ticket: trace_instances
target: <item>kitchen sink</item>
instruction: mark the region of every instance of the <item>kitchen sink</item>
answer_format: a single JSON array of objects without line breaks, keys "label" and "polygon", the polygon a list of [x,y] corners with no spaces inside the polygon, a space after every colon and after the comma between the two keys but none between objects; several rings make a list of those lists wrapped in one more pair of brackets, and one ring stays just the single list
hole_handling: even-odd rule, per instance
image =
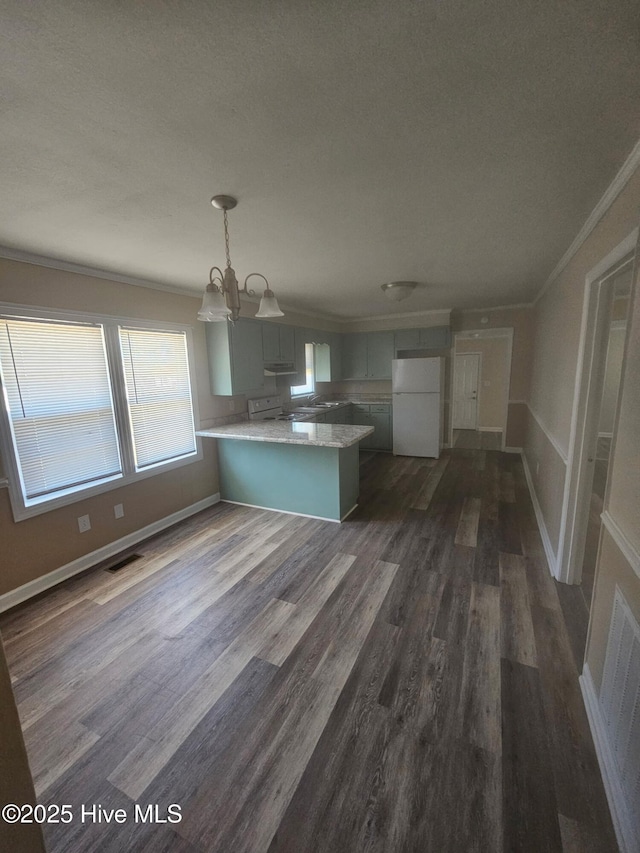
[{"label": "kitchen sink", "polygon": [[336,402],[317,402],[316,406],[324,408],[329,408],[337,406],[343,405],[343,402],[339,401],[334,401]]}]

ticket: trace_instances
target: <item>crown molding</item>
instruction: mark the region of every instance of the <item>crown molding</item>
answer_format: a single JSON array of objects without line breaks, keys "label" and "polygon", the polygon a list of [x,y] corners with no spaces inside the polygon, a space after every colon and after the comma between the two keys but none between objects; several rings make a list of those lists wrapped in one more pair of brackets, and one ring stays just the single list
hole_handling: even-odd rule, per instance
[{"label": "crown molding", "polygon": [[[113,282],[117,282],[139,287],[171,293],[196,299],[200,299],[204,289],[195,291],[154,281],[121,274],[68,261],[47,257],[0,245],[0,258],[4,259],[87,276]],[[280,300],[281,304],[287,311],[315,320],[330,323],[348,322],[334,316],[318,313],[314,313],[291,306]],[[245,297],[246,301],[252,304],[259,305],[259,297]]]},{"label": "crown molding", "polygon": [[150,289],[158,290],[199,299],[200,293],[153,281],[134,277],[58,259],[49,258],[0,245],[0,258],[73,273]]},{"label": "crown molding", "polygon": [[466,308],[458,308],[453,310],[457,313],[487,313],[492,311],[496,311],[516,309],[527,309],[532,308],[534,304],[532,301],[528,303],[517,303],[488,307]]},{"label": "crown molding", "polygon": [[537,303],[583,244],[626,185],[633,174],[640,165],[640,139],[634,147],[622,166],[569,247],[554,268],[534,300],[533,305]]},{"label": "crown molding", "polygon": [[430,317],[435,315],[448,316],[455,309],[447,308],[435,309],[389,314],[371,315],[347,318],[336,319],[335,322],[346,324],[375,321],[385,322],[418,317]]},{"label": "crown molding", "polygon": [[509,327],[498,327],[494,328],[488,328],[475,330],[455,331],[453,337],[457,340],[471,340],[486,339],[509,338],[513,338],[513,328]]}]

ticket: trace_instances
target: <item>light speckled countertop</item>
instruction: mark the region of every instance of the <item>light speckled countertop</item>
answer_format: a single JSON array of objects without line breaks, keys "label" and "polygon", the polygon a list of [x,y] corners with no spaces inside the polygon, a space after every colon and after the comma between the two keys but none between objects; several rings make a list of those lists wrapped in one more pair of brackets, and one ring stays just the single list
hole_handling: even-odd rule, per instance
[{"label": "light speckled countertop", "polygon": [[254,441],[326,447],[345,448],[357,443],[374,432],[373,427],[353,425],[316,423],[305,421],[254,421],[218,426],[197,431],[197,436]]}]

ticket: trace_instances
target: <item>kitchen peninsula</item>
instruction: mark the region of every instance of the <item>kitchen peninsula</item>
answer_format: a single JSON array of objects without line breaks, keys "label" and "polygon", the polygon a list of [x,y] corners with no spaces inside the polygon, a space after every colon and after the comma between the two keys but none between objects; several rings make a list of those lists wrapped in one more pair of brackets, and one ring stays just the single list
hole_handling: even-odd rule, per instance
[{"label": "kitchen peninsula", "polygon": [[371,426],[281,421],[256,421],[231,424],[200,430],[196,435],[218,439],[218,454],[221,498],[230,502],[283,511],[340,522],[356,507],[359,491],[359,442],[374,432]]}]

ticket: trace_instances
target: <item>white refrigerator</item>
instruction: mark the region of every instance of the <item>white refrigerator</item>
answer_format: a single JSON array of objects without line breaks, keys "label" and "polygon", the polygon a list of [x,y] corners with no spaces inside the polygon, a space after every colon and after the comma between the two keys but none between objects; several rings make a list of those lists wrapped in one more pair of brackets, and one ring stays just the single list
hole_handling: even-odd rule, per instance
[{"label": "white refrigerator", "polygon": [[444,410],[443,392],[444,388],[444,358],[428,358],[395,359],[392,363],[393,433],[393,455],[401,455],[438,458],[442,445]]}]

